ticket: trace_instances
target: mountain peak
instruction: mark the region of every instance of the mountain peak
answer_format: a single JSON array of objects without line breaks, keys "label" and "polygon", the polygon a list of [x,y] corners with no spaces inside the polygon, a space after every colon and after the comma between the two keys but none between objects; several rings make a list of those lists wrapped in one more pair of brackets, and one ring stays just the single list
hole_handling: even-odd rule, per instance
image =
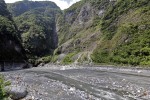
[{"label": "mountain peak", "polygon": [[24,13],[25,12],[29,11],[29,10],[37,8],[46,7],[56,9],[60,9],[54,2],[48,1],[28,1],[24,0],[26,1],[19,1],[15,3],[9,3],[8,6],[9,11],[11,12],[13,16],[18,16]]}]

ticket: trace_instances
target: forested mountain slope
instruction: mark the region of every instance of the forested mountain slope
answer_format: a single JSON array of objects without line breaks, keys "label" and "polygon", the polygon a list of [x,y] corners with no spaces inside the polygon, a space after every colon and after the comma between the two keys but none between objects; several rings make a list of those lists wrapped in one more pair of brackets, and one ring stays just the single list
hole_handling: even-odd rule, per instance
[{"label": "forested mountain slope", "polygon": [[[11,4],[8,4],[8,9],[12,14],[18,27],[22,40],[22,44],[25,49],[27,54],[31,61],[35,62],[36,59],[38,63],[46,59],[46,62],[51,61],[56,61],[60,63],[69,64],[74,62],[77,63],[96,63],[119,64],[142,65],[150,65],[150,6],[149,8],[150,2],[149,0],[125,0],[127,1],[119,0],[82,0],[74,4],[69,8],[63,11],[52,2],[48,1],[40,1],[36,2],[26,0],[28,1],[22,1]],[[55,50],[53,58],[52,56],[44,57],[48,55],[52,55],[54,50]]]},{"label": "forested mountain slope", "polygon": [[[57,14],[61,13],[61,11],[59,7],[54,3],[50,1],[20,1],[12,4],[8,4],[8,8],[9,10],[12,14],[19,30],[21,36],[22,42],[22,44],[25,50],[30,62],[35,63],[40,63],[42,57],[47,56],[45,59],[47,60],[45,61],[50,61],[51,57],[49,57],[51,55],[52,55],[55,48],[57,48],[58,42],[58,37],[56,31],[56,22]],[[39,60],[40,58],[40,61],[36,61]]]},{"label": "forested mountain slope", "polygon": [[126,1],[120,0],[82,0],[64,11],[64,12],[59,18],[57,23],[59,39],[59,47],[56,52],[56,55],[63,54],[67,54],[62,61],[64,63],[71,63],[75,61],[83,63],[84,62],[89,63],[93,61],[96,63],[111,63],[109,64],[115,63],[120,64],[143,65],[150,65],[150,5],[150,0],[124,0]]},{"label": "forested mountain slope", "polygon": [[36,2],[32,1],[25,0],[23,1],[19,1],[15,3],[11,3],[7,4],[8,6],[8,10],[12,13],[13,17],[14,15],[15,17],[20,15],[26,12],[32,10],[30,9],[40,8],[44,8],[42,7],[47,8],[45,7],[55,9],[59,9],[59,8],[54,2],[46,1],[34,1]]},{"label": "forested mountain slope", "polygon": [[22,61],[26,59],[24,58],[26,58],[24,54],[25,54],[20,42],[21,42],[21,40],[20,36],[18,32],[18,30],[13,20],[12,19],[11,15],[8,11],[5,3],[4,0],[1,0],[0,3],[0,60],[1,62],[6,61]]}]

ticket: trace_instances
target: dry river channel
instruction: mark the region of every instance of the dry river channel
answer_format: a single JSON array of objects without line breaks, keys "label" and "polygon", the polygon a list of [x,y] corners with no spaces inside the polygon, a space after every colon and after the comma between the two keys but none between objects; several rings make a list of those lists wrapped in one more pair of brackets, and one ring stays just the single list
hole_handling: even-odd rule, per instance
[{"label": "dry river channel", "polygon": [[24,86],[27,88],[28,94],[23,100],[150,100],[150,70],[145,69],[133,68],[125,68],[113,67],[103,66],[99,67],[85,66],[74,66],[72,65],[64,66],[47,64],[41,67],[33,68],[22,70],[9,71],[5,72],[1,72],[1,74],[3,74],[7,80],[11,81],[12,85],[19,85]]}]

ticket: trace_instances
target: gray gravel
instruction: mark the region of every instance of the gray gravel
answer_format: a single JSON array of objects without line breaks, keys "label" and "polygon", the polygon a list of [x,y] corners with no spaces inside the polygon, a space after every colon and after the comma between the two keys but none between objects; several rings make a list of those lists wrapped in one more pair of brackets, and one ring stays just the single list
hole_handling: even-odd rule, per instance
[{"label": "gray gravel", "polygon": [[7,80],[10,80],[12,83],[12,85],[19,85],[27,87],[28,94],[26,98],[23,100],[144,100],[150,100],[150,71],[148,70],[132,68],[132,69],[128,68],[124,68],[104,67],[88,67],[74,66],[72,65],[68,66],[50,65],[46,65],[42,67],[41,67],[15,71],[3,72],[3,73]]}]

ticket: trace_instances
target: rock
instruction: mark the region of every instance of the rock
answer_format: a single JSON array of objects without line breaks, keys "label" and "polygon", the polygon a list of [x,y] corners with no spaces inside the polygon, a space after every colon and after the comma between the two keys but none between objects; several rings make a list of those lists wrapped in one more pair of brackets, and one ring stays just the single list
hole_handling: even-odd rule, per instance
[{"label": "rock", "polygon": [[7,91],[7,95],[8,93],[11,97],[11,99],[16,100],[22,99],[22,98],[26,97],[28,93],[27,94],[27,90],[26,87],[22,86],[9,86],[5,88]]},{"label": "rock", "polygon": [[23,70],[24,69],[33,67],[32,66],[32,65],[28,63],[26,63],[22,65]]},{"label": "rock", "polygon": [[41,63],[37,66],[42,67],[46,64],[42,63]]},{"label": "rock", "polygon": [[69,90],[71,91],[75,91],[76,90],[75,87],[71,87]]},{"label": "rock", "polygon": [[136,72],[140,73],[143,71],[140,70]]}]

